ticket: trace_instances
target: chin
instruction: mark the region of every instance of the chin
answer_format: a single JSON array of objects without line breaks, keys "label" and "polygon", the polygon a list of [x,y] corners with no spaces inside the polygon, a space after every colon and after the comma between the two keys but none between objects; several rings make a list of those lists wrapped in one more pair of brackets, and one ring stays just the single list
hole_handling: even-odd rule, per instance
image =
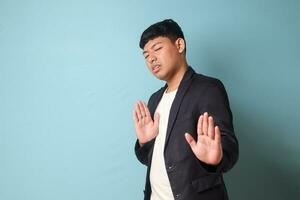
[{"label": "chin", "polygon": [[159,76],[156,75],[155,77],[160,80],[165,81],[167,80],[166,77],[162,76],[157,75]]},{"label": "chin", "polygon": [[162,81],[165,81],[165,79],[160,77],[155,76],[157,77],[156,78]]}]

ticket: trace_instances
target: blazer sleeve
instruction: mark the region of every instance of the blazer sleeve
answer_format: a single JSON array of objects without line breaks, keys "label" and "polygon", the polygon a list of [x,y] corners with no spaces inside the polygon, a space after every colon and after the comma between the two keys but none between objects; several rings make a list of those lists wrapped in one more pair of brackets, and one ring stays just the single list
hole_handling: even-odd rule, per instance
[{"label": "blazer sleeve", "polygon": [[209,165],[199,160],[201,166],[209,172],[214,173],[222,173],[226,172],[231,169],[238,160],[239,152],[239,148],[238,141],[235,135],[232,120],[232,113],[230,107],[228,97],[223,83],[219,80],[217,78],[215,83],[208,86],[204,92],[202,97],[205,103],[200,105],[199,109],[200,115],[207,111],[209,115],[213,117],[215,124],[215,126],[219,126],[221,133],[221,140],[223,155],[221,162],[215,166]]},{"label": "blazer sleeve", "polygon": [[146,143],[141,147],[139,144],[138,140],[137,138],[135,145],[134,150],[135,148],[135,154],[138,160],[143,164],[147,166],[149,165],[149,154],[154,142],[154,139],[153,139],[150,141]]}]

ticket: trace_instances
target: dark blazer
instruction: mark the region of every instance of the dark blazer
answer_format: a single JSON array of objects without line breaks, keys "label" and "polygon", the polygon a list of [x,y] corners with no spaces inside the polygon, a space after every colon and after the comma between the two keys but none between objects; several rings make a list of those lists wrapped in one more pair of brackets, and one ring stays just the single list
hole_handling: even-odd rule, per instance
[{"label": "dark blazer", "polygon": [[[199,74],[194,71],[189,65],[181,81],[170,111],[166,137],[164,151],[165,165],[173,194],[175,199],[188,200],[223,200],[228,199],[227,193],[222,174],[232,168],[238,159],[238,142],[235,136],[232,121],[232,115],[226,91],[221,81],[217,79]],[[197,140],[197,124],[199,116],[206,111],[209,115],[213,117],[215,125],[218,125],[221,131],[221,140],[223,152],[223,157],[220,163],[216,166],[212,166],[208,165],[196,158],[184,136],[187,131]],[[144,200],[150,200],[151,192],[151,187],[149,178],[151,166],[152,155],[155,138],[140,147],[137,139],[135,146],[135,153],[139,161],[143,164],[147,166],[147,171],[144,195]],[[153,120],[155,110],[168,84],[164,84],[166,85],[150,96],[148,103],[148,107]]]}]

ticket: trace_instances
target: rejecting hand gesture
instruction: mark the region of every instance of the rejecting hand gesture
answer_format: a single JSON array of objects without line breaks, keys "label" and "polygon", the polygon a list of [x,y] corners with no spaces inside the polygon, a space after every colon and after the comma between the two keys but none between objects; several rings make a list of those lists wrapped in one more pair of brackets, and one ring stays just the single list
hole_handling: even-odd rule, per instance
[{"label": "rejecting hand gesture", "polygon": [[206,163],[206,164],[215,165],[219,164],[223,156],[223,154],[221,142],[221,134],[218,126],[214,126],[214,124],[213,117],[209,116],[207,112],[204,113],[204,114],[200,116],[198,120],[197,131],[197,143],[192,136],[188,133],[184,134],[187,141],[190,145],[193,152],[198,159]]},{"label": "rejecting hand gesture", "polygon": [[140,101],[138,101],[135,106],[135,108],[133,112],[133,116],[136,133],[139,143],[141,146],[152,139],[157,136],[159,129],[159,114],[155,112],[154,118],[154,122],[152,119],[149,110],[147,106],[144,102]]}]

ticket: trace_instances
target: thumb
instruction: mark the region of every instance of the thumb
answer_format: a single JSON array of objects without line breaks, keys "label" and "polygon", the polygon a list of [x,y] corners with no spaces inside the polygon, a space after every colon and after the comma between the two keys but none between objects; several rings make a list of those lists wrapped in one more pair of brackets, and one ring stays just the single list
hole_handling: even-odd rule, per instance
[{"label": "thumb", "polygon": [[159,124],[160,114],[156,112],[154,116],[154,126],[157,127],[158,127]]},{"label": "thumb", "polygon": [[196,144],[196,141],[194,139],[189,133],[185,133],[185,136],[186,140],[189,144],[193,152],[197,152],[195,151],[197,146]]}]

